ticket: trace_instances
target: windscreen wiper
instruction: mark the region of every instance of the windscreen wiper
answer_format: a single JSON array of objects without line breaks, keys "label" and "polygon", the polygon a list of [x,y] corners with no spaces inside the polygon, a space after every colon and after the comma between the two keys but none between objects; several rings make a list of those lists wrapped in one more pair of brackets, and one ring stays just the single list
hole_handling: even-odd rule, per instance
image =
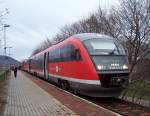
[{"label": "windscreen wiper", "polygon": [[109,51],[109,55],[113,55],[116,49],[113,49],[110,53]]}]

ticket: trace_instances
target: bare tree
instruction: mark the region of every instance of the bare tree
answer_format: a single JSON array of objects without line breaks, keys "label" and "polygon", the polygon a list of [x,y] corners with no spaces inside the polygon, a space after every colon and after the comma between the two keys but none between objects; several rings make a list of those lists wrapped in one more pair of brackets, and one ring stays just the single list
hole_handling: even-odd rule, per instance
[{"label": "bare tree", "polygon": [[[150,40],[150,1],[148,0],[124,0],[120,1],[120,7],[117,9],[112,9],[108,13],[100,8],[96,12],[92,14],[88,17],[72,24],[68,25],[66,25],[60,29],[60,30],[53,39],[52,43],[56,43],[65,39],[75,34],[82,33],[92,32],[97,33],[101,33],[109,35],[113,37],[118,38],[123,44],[125,48],[126,46],[128,53],[128,58],[131,65],[130,71],[132,72],[137,62],[137,60],[143,56],[143,51],[145,55],[146,54]],[[47,48],[47,42],[44,42],[39,46],[38,51],[41,49]]]},{"label": "bare tree", "polygon": [[53,41],[49,41],[51,40],[47,38],[46,40],[39,44],[40,45],[36,47],[35,50],[34,49],[31,55],[33,55],[38,53],[43,50],[44,50],[53,45],[52,42]]},{"label": "bare tree", "polygon": [[[150,5],[149,0],[122,0],[121,3],[120,7],[117,12],[118,19],[119,19],[118,23],[120,31],[120,34],[121,40],[125,42],[127,44],[124,44],[125,46],[128,50],[128,55],[129,61],[131,65],[130,71],[132,72],[136,64],[138,59],[142,53],[143,52],[147,49],[147,46],[150,42]],[[146,47],[143,47],[144,46]]]},{"label": "bare tree", "polygon": [[97,18],[95,14],[90,15],[87,19],[81,21],[81,26],[82,32],[89,33],[98,33],[99,31],[99,23]]}]

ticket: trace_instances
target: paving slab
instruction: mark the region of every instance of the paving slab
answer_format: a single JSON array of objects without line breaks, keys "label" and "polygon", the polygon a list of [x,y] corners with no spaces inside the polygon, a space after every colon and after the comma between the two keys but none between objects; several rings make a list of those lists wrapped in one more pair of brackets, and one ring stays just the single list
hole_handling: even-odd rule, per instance
[{"label": "paving slab", "polygon": [[77,116],[74,112],[57,100],[52,96],[39,87],[29,79],[27,78],[19,71],[17,77],[15,78],[12,73],[10,78],[9,81],[8,91],[7,102],[5,106],[4,116]]},{"label": "paving slab", "polygon": [[[27,78],[34,82],[36,84],[46,92],[51,95],[58,100],[64,105],[68,108],[70,109],[78,115],[83,116],[117,116],[115,115],[119,116],[120,115],[107,109],[103,107],[97,105],[88,101],[88,100],[83,99],[80,97],[68,92],[61,89],[49,83],[48,82],[38,78],[34,76],[29,74],[29,73],[22,72],[25,76]],[[49,78],[51,78],[50,76]]]}]

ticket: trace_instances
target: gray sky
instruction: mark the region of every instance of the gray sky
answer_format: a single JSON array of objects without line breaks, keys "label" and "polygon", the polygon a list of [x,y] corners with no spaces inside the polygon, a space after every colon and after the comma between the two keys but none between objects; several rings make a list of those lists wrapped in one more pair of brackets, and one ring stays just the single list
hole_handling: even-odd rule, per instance
[{"label": "gray sky", "polygon": [[[6,16],[4,17],[8,18],[4,20],[4,23],[8,24],[11,26],[5,30],[8,32],[6,33],[7,39],[7,47],[11,46],[14,48],[10,49],[12,55],[11,56],[16,59],[21,61],[22,60],[29,57],[34,49],[47,37],[51,38],[52,37],[58,32],[60,28],[66,24],[70,24],[88,16],[91,13],[97,10],[97,9],[100,3],[103,8],[106,8],[117,3],[117,0],[113,0],[113,2],[110,1],[112,0],[0,0],[1,12],[4,8],[8,8],[10,13]],[[0,35],[1,42],[0,55],[4,53],[3,44],[3,33],[1,30]],[[9,50],[7,50],[8,54]]]}]

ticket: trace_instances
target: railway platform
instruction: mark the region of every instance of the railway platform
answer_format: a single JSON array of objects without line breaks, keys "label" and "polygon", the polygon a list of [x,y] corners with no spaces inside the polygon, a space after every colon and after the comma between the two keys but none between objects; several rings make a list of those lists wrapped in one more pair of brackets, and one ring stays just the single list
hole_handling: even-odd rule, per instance
[{"label": "railway platform", "polygon": [[3,115],[0,114],[0,116],[112,116],[116,116],[117,114],[106,109],[102,107],[96,106],[93,105],[93,104],[86,101],[81,98],[78,97],[62,90],[61,90],[53,85],[49,84],[49,83],[44,81],[29,74],[18,70],[18,74],[16,78],[14,76],[12,71],[11,75],[8,80],[9,81],[7,95],[7,102],[6,102],[4,111]]},{"label": "railway platform", "polygon": [[6,106],[5,104],[4,116],[76,116],[76,114],[68,108],[66,107],[52,96],[48,94],[43,90],[35,84],[30,80],[30,79],[26,78],[19,70],[18,75],[15,79],[12,72],[10,79],[9,78],[8,92]]}]

